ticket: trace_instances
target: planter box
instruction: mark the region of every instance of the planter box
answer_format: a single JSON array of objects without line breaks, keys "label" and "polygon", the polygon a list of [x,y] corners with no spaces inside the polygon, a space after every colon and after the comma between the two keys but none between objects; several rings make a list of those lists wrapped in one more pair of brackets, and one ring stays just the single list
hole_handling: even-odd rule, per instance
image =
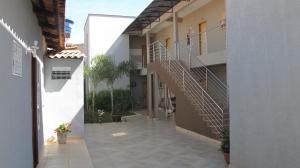
[{"label": "planter box", "polygon": [[66,144],[67,136],[67,132],[65,133],[57,133],[57,140],[59,144]]},{"label": "planter box", "polygon": [[120,115],[113,115],[112,118],[113,122],[121,122],[121,120],[122,116]]}]

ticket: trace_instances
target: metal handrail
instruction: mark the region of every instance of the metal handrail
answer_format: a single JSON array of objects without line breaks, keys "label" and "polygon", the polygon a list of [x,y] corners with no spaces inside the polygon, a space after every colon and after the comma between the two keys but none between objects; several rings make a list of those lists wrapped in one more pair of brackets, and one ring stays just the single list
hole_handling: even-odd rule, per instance
[{"label": "metal handrail", "polygon": [[[229,105],[228,104],[228,96],[227,89],[228,91],[228,86],[223,82],[209,69],[207,67],[201,60],[198,56],[199,52],[198,54],[199,49],[197,43],[199,43],[199,38],[201,34],[204,34],[206,39],[207,37],[209,41],[209,33],[213,34],[218,33],[218,32],[223,30],[223,28],[219,26],[221,25],[216,25],[205,32],[199,33],[195,33],[191,32],[186,39],[182,39],[178,41],[177,42],[175,46],[179,48],[180,56],[184,56],[186,57],[180,57],[180,59],[188,68],[191,74],[195,76],[196,80],[198,78],[206,82],[201,84],[205,84],[205,87],[204,87],[211,96],[216,99],[218,103],[224,104],[226,109]],[[207,51],[208,53],[208,49],[206,46],[204,56]],[[207,41],[205,41],[204,45],[207,45]],[[214,50],[214,52],[219,51],[221,50]],[[187,57],[185,56],[188,56],[188,60]],[[226,34],[225,37],[226,39]]]},{"label": "metal handrail", "polygon": [[[198,85],[201,90],[203,90],[204,93],[208,95],[211,100],[215,103],[216,103],[217,106],[222,110],[221,106],[220,108],[219,106],[208,94],[202,87],[192,76],[180,63],[177,63],[181,68],[184,72],[185,70],[185,74],[186,72],[196,84],[197,85]],[[164,46],[164,45],[160,43],[162,42],[157,41],[155,42],[158,43],[162,46]],[[169,57],[171,57],[170,55]]]},{"label": "metal handrail", "polygon": [[177,58],[172,58],[172,55],[168,55],[168,52],[165,46],[158,41],[156,41],[150,45],[150,62],[160,62],[163,67],[170,73],[174,74],[173,78],[177,79],[176,82],[182,89],[185,93],[189,93],[189,96],[193,104],[198,107],[200,111],[205,112],[200,115],[202,115],[209,120],[207,122],[211,123],[210,127],[214,127],[217,134],[220,136],[223,129],[224,123],[224,111],[219,105],[207,92],[195,79],[187,69],[179,62]]},{"label": "metal handrail", "polygon": [[[217,115],[210,112],[211,111],[217,112],[218,108],[217,110],[213,105],[213,107],[205,105],[207,109],[208,106],[209,110],[205,112],[212,114],[213,118],[213,119],[217,120],[221,120],[221,122],[217,122],[217,124],[222,125],[220,126],[216,125],[213,127],[218,128],[219,132],[219,134],[222,129],[223,124],[222,120],[223,122],[223,113],[219,116],[222,116],[217,118],[215,116]],[[204,93],[203,91],[201,94],[201,91],[199,92],[196,90],[194,91],[198,92],[198,94],[191,94],[190,96],[192,95],[193,98],[190,100],[195,101],[196,99],[196,102],[198,97],[199,98],[199,97],[196,96]],[[202,98],[205,103],[208,104],[210,103],[206,101],[208,101],[206,97],[204,97]],[[195,103],[204,103],[202,102],[201,102],[198,101],[198,102]],[[174,74],[181,74],[177,71],[178,72]],[[216,121],[213,122],[216,123]],[[176,82],[179,83],[181,82]],[[191,92],[194,93],[196,92]],[[201,96],[200,98],[201,99]]]}]

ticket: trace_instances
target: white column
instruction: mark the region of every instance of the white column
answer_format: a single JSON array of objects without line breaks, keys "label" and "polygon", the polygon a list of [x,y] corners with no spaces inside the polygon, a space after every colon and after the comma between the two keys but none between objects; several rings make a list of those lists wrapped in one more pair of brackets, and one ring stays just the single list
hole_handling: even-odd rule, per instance
[{"label": "white column", "polygon": [[175,58],[179,59],[178,48],[178,24],[177,13],[175,12],[173,12],[173,50]]},{"label": "white column", "polygon": [[150,73],[148,73],[147,76],[147,97],[148,105],[147,103],[148,109],[148,114],[150,118],[152,115],[153,110],[152,107],[152,76],[151,78],[152,74]]},{"label": "white column", "polygon": [[150,62],[150,35],[148,31],[146,34],[146,39],[147,53],[147,64],[151,63]]},{"label": "white column", "polygon": [[153,104],[154,102],[153,118],[156,118],[157,117],[159,112],[158,108],[160,100],[159,89],[159,81],[158,74],[156,73],[152,74],[154,75],[154,81],[153,83],[154,85],[153,90],[154,88],[153,94],[154,92],[153,98],[154,96]]},{"label": "white column", "polygon": [[[147,72],[147,102],[148,110],[148,114],[151,118],[152,114],[152,110],[153,112],[152,105],[152,82],[151,73]],[[151,63],[150,62],[150,36],[148,32],[146,34],[146,39],[147,55],[147,64]]]}]

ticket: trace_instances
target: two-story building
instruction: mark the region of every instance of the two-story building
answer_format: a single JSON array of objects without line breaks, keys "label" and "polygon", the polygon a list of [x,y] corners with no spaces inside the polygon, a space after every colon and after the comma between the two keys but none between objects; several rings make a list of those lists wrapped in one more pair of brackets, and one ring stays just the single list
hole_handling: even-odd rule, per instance
[{"label": "two-story building", "polygon": [[228,126],[229,121],[228,116],[228,106],[226,68],[226,19],[225,0],[202,0],[180,1],[162,1],[153,1],[135,20],[126,30],[125,33],[133,35],[138,35],[145,38],[147,58],[147,75],[147,100],[149,115],[152,117],[169,117],[171,112],[175,112],[175,119],[177,127],[204,135],[218,140],[223,129]]}]

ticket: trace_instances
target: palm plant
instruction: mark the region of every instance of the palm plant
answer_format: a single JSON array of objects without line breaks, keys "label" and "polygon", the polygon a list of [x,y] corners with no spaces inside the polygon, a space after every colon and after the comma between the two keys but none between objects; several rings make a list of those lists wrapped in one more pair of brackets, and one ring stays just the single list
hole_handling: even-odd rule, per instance
[{"label": "palm plant", "polygon": [[111,114],[115,113],[114,112],[114,94],[113,96],[114,90],[114,85],[115,81],[119,79],[123,76],[129,76],[130,72],[133,68],[134,66],[132,62],[130,61],[123,61],[118,64],[117,64],[111,59],[110,58],[110,63],[108,63],[106,69],[107,67],[108,72],[107,73],[103,75],[105,80],[106,80],[107,84],[110,88],[111,98],[111,110],[112,108]]},{"label": "palm plant", "polygon": [[93,108],[94,110],[95,100],[95,89],[100,81],[105,81],[108,87],[110,87],[111,101],[111,107],[112,109],[111,114],[113,114],[114,110],[114,94],[113,96],[114,89],[114,85],[115,81],[125,75],[127,76],[131,73],[130,72],[134,67],[134,65],[132,61],[123,61],[118,64],[117,64],[112,60],[110,56],[102,55],[98,55],[93,59],[93,63],[91,67],[86,70],[86,74],[91,78],[94,88],[93,93]]},{"label": "palm plant", "polygon": [[92,94],[92,110],[95,111],[95,95],[96,89],[99,83],[103,80],[104,80],[103,75],[104,74],[105,74],[108,68],[107,67],[110,61],[109,58],[103,55],[97,55],[92,61],[92,63],[90,67],[85,67],[84,72],[85,76],[89,78],[91,82],[93,87]]}]

